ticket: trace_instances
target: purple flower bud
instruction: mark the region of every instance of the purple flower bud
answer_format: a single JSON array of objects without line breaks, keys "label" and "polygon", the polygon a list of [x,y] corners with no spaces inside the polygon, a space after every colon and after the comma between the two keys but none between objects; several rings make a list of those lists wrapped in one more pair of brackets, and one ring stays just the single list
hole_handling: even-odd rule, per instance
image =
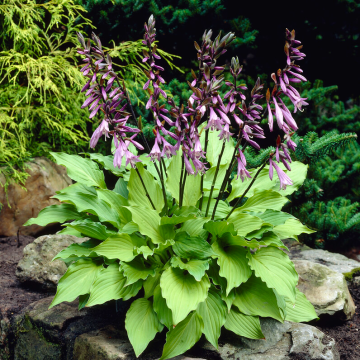
[{"label": "purple flower bud", "polygon": [[154,163],[156,159],[157,160],[160,161],[161,159],[161,151],[158,144],[158,140],[156,139],[155,138],[155,142],[153,147],[148,157],[151,157],[151,159]]},{"label": "purple flower bud", "polygon": [[98,98],[93,102],[89,108],[90,111],[94,109],[98,104],[101,99],[100,97],[96,97]]},{"label": "purple flower bud", "polygon": [[281,88],[284,93],[286,93],[287,89],[286,90],[286,86],[282,78],[283,77],[279,77],[280,83]]},{"label": "purple flower bud", "polygon": [[89,87],[91,82],[91,80],[89,80],[84,86],[81,91],[82,92],[86,91]]},{"label": "purple flower bud", "polygon": [[83,103],[81,107],[82,109],[90,105],[97,97],[93,95],[92,95],[87,99],[86,99],[84,103]]},{"label": "purple flower bud", "polygon": [[102,105],[98,105],[91,113],[89,117],[89,119],[93,118],[97,113],[99,109],[101,106]]},{"label": "purple flower bud", "polygon": [[293,185],[293,183],[292,181],[280,167],[274,162],[273,161],[273,166],[274,166],[280,181],[280,190],[285,190],[287,185]]},{"label": "purple flower bud", "polygon": [[218,136],[219,136],[220,141],[221,140],[226,139],[224,140],[229,141],[230,137],[231,135],[232,137],[233,133],[230,133],[229,129],[229,125],[230,124],[226,123]]},{"label": "purple flower bud", "polygon": [[268,121],[270,132],[274,131],[273,130],[273,116],[270,105],[271,104],[267,103],[268,115]]},{"label": "purple flower bud", "polygon": [[193,169],[187,156],[184,153],[184,158],[185,168],[188,174],[192,174],[193,175],[195,173]]},{"label": "purple flower bud", "polygon": [[150,82],[150,78],[145,84],[143,87],[143,90],[146,90],[149,86]]},{"label": "purple flower bud", "polygon": [[297,78],[289,78],[289,81],[292,82],[297,83],[301,83],[301,80]]},{"label": "purple flower bud", "polygon": [[273,101],[275,105],[275,113],[278,125],[281,130],[283,127],[283,114],[277,102],[275,97],[273,97]]},{"label": "purple flower bud", "polygon": [[104,100],[106,101],[107,97],[107,95],[105,90],[102,86],[101,88],[101,92]]},{"label": "purple flower bud", "polygon": [[99,126],[94,132],[90,140],[90,147],[94,149],[98,141],[102,135],[105,135],[105,139],[109,137],[108,132],[109,134],[109,127],[108,122],[104,119]]}]

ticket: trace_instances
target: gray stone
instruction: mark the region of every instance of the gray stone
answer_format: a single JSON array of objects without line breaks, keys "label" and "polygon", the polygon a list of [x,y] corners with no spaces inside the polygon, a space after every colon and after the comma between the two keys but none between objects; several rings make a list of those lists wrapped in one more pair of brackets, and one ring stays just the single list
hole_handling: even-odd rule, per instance
[{"label": "gray stone", "polygon": [[332,253],[328,251],[319,249],[312,249],[305,245],[298,242],[294,240],[287,240],[285,243],[290,250],[288,254],[291,260],[306,260],[326,266],[335,271],[342,273],[347,279],[351,279],[353,275],[358,272],[360,273],[360,262],[352,259],[350,259],[343,255],[336,253]]},{"label": "gray stone", "polygon": [[351,319],[355,313],[355,305],[349,291],[344,275],[325,266],[320,264],[305,260],[293,260],[295,268],[299,275],[298,289],[305,294],[307,298],[313,305],[318,316],[326,314],[329,315],[335,315],[345,320]]},{"label": "gray stone", "polygon": [[[0,186],[0,203],[3,207],[0,206],[0,236],[15,236],[20,227],[22,235],[35,235],[45,229],[42,226],[34,225],[22,227],[25,222],[32,217],[36,217],[41,210],[50,205],[59,204],[58,200],[51,198],[55,193],[72,184],[72,180],[67,176],[65,167],[56,164],[50,160],[44,157],[37,157],[25,164],[25,170],[29,175],[23,187],[16,183],[8,185],[7,193],[6,195],[4,187]],[[0,174],[0,183],[4,184],[5,180],[4,176]]]},{"label": "gray stone", "polygon": [[55,289],[61,276],[66,272],[67,268],[65,264],[62,260],[56,260],[52,262],[52,259],[62,250],[74,243],[81,243],[87,240],[89,238],[81,238],[71,235],[51,235],[41,236],[24,248],[23,254],[23,258],[18,264],[16,271],[16,275],[20,282],[29,282],[34,283],[46,289]]}]

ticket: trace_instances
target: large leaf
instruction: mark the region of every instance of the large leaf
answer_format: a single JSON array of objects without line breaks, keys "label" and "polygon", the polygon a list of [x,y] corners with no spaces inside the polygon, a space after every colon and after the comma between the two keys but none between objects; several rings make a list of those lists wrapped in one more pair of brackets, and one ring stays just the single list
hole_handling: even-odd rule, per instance
[{"label": "large leaf", "polygon": [[296,300],[294,306],[289,300],[285,298],[286,304],[286,313],[285,320],[295,322],[307,322],[318,318],[318,317],[312,304],[307,300],[305,295],[296,288]]},{"label": "large leaf", "polygon": [[275,210],[280,210],[284,206],[288,199],[277,192],[272,190],[267,190],[255,189],[253,195],[246,200],[245,204],[238,208],[237,211],[243,212],[244,211],[254,211],[258,212],[265,211],[268,209]]},{"label": "large leaf", "polygon": [[260,243],[261,245],[272,246],[278,247],[284,249],[288,251],[288,249],[283,243],[280,239],[274,232],[270,231],[269,232],[265,232],[262,237]]},{"label": "large leaf", "polygon": [[226,295],[228,295],[233,288],[237,287],[242,283],[248,280],[252,273],[248,264],[247,253],[249,251],[240,246],[229,246],[225,243],[220,240],[213,243],[212,248],[218,257],[217,261],[220,268],[219,276],[226,278],[227,282]]},{"label": "large leaf", "polygon": [[243,213],[238,209],[236,209],[231,215],[227,221],[234,224],[235,231],[237,231],[237,234],[241,236],[245,236],[252,231],[260,229],[263,223],[263,220],[255,216]]},{"label": "large leaf", "polygon": [[121,166],[119,169],[118,167],[114,167],[113,163],[114,159],[114,156],[112,155],[105,156],[99,153],[91,153],[90,156],[91,159],[101,164],[106,170],[111,171],[114,175],[118,176],[122,176],[124,175],[122,174],[126,172],[125,166]]},{"label": "large leaf", "polygon": [[181,257],[188,259],[192,258],[201,259],[205,259],[215,254],[214,253],[210,245],[207,241],[202,238],[198,236],[190,236],[185,232],[181,232],[176,234],[175,240],[175,244],[173,245],[173,249],[176,254]]},{"label": "large leaf", "polygon": [[261,329],[259,318],[256,316],[251,316],[242,314],[237,308],[233,307],[232,308],[227,316],[225,324],[225,328],[231,331],[240,336],[246,337],[252,339],[265,339]]},{"label": "large leaf", "polygon": [[283,311],[280,310],[278,305],[277,298],[273,290],[267,287],[265,283],[259,278],[253,275],[246,283],[240,285],[240,286],[236,291],[236,295],[233,304],[238,307],[241,313],[248,315],[267,317],[271,317],[283,323]]},{"label": "large leaf", "polygon": [[68,227],[70,227],[78,231],[85,236],[101,240],[105,240],[106,239],[110,236],[114,234],[114,232],[107,229],[107,227],[99,222],[94,222],[89,219],[83,219],[85,220],[74,221],[69,224],[64,224]]},{"label": "large leaf", "polygon": [[132,219],[131,213],[129,211],[125,206],[129,205],[128,200],[119,194],[113,191],[109,190],[98,189],[97,192],[98,198],[108,203],[113,210],[117,213],[121,221],[122,225],[124,225],[131,221]]},{"label": "large leaf", "polygon": [[[216,197],[217,197],[226,173],[229,164],[219,165],[219,169],[214,186],[213,195],[211,196]],[[204,179],[204,185],[203,185],[205,196],[209,196],[209,194],[215,174],[217,166],[215,165],[206,171]]]},{"label": "large leaf", "polygon": [[[143,297],[148,298],[154,295],[154,292],[156,288],[160,283],[160,275],[161,277],[160,271],[158,268],[154,277],[151,276],[146,279],[143,284],[145,295],[145,296]],[[156,310],[154,306],[155,312]]]},{"label": "large leaf", "polygon": [[127,183],[123,178],[119,178],[116,183],[114,188],[113,191],[119,194],[126,199],[128,199],[128,194]]},{"label": "large leaf", "polygon": [[93,249],[98,255],[107,257],[109,259],[118,259],[122,261],[132,261],[135,257],[134,251],[135,245],[130,235],[122,233],[122,234],[113,235]]},{"label": "large leaf", "polygon": [[227,308],[225,304],[222,300],[218,293],[214,289],[210,289],[208,295],[208,296],[204,302],[200,303],[196,311],[200,315],[203,320],[204,324],[204,328],[203,332],[208,340],[214,347],[218,348],[218,339],[220,335],[221,331],[221,327],[225,324],[227,313]]},{"label": "large leaf", "polygon": [[204,224],[204,229],[211,233],[214,237],[220,237],[224,234],[228,232],[234,235],[236,234],[234,227],[234,224],[229,222],[230,221],[223,220],[225,221],[210,221]]},{"label": "large leaf", "polygon": [[87,158],[83,158],[77,155],[70,155],[65,153],[57,152],[59,153],[49,152],[54,158],[57,164],[66,166],[68,176],[75,181],[84,184],[88,186],[95,186],[106,190],[106,186],[104,178],[104,173],[99,168],[97,164],[91,160]]},{"label": "large leaf", "polygon": [[103,267],[94,262],[90,259],[80,259],[69,267],[66,272],[59,281],[56,294],[49,308],[50,308],[64,301],[72,302],[74,300],[80,295],[89,293],[92,284],[100,271]]},{"label": "large leaf", "polygon": [[[129,196],[128,194],[129,204],[131,205],[153,210],[153,208],[147,196],[139,176],[135,169],[130,169],[130,179],[128,184]],[[139,172],[150,197],[158,213],[160,213],[164,206],[164,200],[163,196],[162,191],[158,183],[154,178],[152,174],[145,169],[142,165],[138,165],[137,168]]]},{"label": "large leaf", "polygon": [[174,215],[170,217],[164,216],[161,219],[161,220],[160,224],[163,225],[171,224],[175,225],[186,222],[188,220],[192,220],[196,219],[196,215],[193,213],[183,216],[182,215],[178,216]]},{"label": "large leaf", "polygon": [[151,302],[148,299],[141,298],[134,301],[127,312],[125,322],[125,327],[127,331],[128,336],[137,357],[145,350],[151,340],[153,340],[156,334],[162,331],[163,325],[159,321],[157,316],[153,309]]},{"label": "large leaf", "polygon": [[201,217],[199,217],[195,220],[189,220],[184,223],[181,228],[180,231],[184,231],[188,233],[191,236],[200,236],[206,238],[207,236],[207,231],[203,229],[204,224],[210,221],[210,217],[205,218]]},{"label": "large leaf", "polygon": [[108,205],[108,203],[100,199],[95,195],[86,194],[78,192],[70,194],[62,192],[58,192],[57,194],[53,196],[61,201],[65,201],[73,204],[77,208],[78,212],[84,212],[92,214],[97,216],[101,222],[108,222],[115,226],[115,227],[120,228],[121,221],[118,214]]},{"label": "large leaf", "polygon": [[281,238],[279,239],[294,238],[296,239],[296,236],[301,234],[302,233],[310,234],[316,232],[316,231],[310,229],[306,226],[301,223],[298,219],[294,219],[293,218],[286,220],[286,222],[285,223],[281,225],[275,226],[273,230],[275,234],[276,234]]},{"label": "large leaf", "polygon": [[166,343],[164,347],[162,356],[159,360],[164,360],[172,358],[180,354],[182,354],[189,349],[193,347],[196,342],[199,341],[203,331],[204,325],[203,321],[199,315],[195,312],[190,314],[181,322],[174,328],[167,333],[166,338]]},{"label": "large leaf", "polygon": [[157,314],[158,318],[162,324],[164,324],[168,329],[172,329],[173,327],[172,311],[167,307],[166,301],[163,297],[161,293],[161,288],[158,284],[154,291],[153,305],[154,309]]},{"label": "large leaf", "polygon": [[163,272],[160,281],[162,295],[166,300],[167,306],[172,310],[174,326],[176,325],[186,317],[189,313],[191,311],[196,309],[199,303],[205,301],[210,286],[210,282],[207,276],[204,276],[199,282],[194,279],[194,277],[185,271],[178,268],[170,267]]},{"label": "large leaf", "polygon": [[262,219],[265,223],[269,223],[275,226],[284,224],[288,219],[293,218],[295,218],[293,216],[285,212],[278,211],[272,210],[267,210],[263,213],[259,213],[255,215]]},{"label": "large leaf", "polygon": [[163,243],[165,239],[163,237],[161,233],[160,226],[159,224],[161,219],[157,212],[157,211],[149,209],[145,207],[129,206],[128,209],[132,214],[133,220],[138,226],[140,230],[141,234],[149,236],[151,238],[152,242],[156,244]]},{"label": "large leaf", "polygon": [[[216,220],[223,219],[228,215],[232,208],[224,201],[220,200],[217,207],[216,212],[214,217]],[[208,202],[209,198],[204,196],[203,200],[202,211],[202,216],[205,216]],[[215,208],[216,199],[212,198],[210,202],[209,210],[208,212],[208,216],[211,216],[213,212],[214,206]]]},{"label": "large leaf", "polygon": [[[182,161],[182,152],[183,151],[179,150],[176,156],[172,157],[170,164],[167,170],[167,176],[166,187],[167,189],[175,199],[178,204],[179,202],[179,184],[181,175]],[[197,202],[201,196],[200,186],[201,180],[201,175],[199,174],[197,175],[187,175],[184,192],[183,201],[183,206],[195,206]]]},{"label": "large leaf", "polygon": [[61,258],[62,259],[66,259],[70,257],[85,257],[90,255],[93,250],[93,248],[97,246],[100,242],[100,241],[94,239],[90,239],[90,240],[84,242],[80,244],[75,244],[77,243],[72,244],[58,253],[53,259],[54,260]]},{"label": "large leaf", "polygon": [[74,205],[64,203],[59,205],[51,205],[41,210],[36,218],[31,218],[22,226],[27,226],[35,224],[42,226],[45,226],[49,224],[58,222],[62,223],[69,220],[77,220],[82,219],[86,216],[83,214],[79,214]]},{"label": "large leaf", "polygon": [[205,275],[205,271],[209,269],[209,262],[205,260],[192,260],[185,262],[184,262],[178,257],[173,257],[171,260],[171,266],[175,268],[177,267],[181,269],[186,270],[198,281],[201,281],[202,277]]},{"label": "large leaf", "polygon": [[143,257],[139,256],[135,258],[135,259],[128,263],[122,262],[120,267],[124,274],[127,278],[126,282],[126,286],[134,283],[141,279],[144,280],[148,278],[150,276],[155,276],[156,274],[155,265],[149,266],[145,263]]},{"label": "large leaf", "polygon": [[140,281],[137,282],[128,286],[125,286],[126,278],[120,270],[119,272],[119,264],[114,263],[110,265],[105,269],[104,267],[96,278],[90,289],[90,297],[87,302],[86,306],[92,306],[105,303],[106,302],[112,300],[122,299],[127,300],[132,297],[136,296],[142,286],[142,282]]},{"label": "large leaf", "polygon": [[260,278],[266,283],[269,288],[273,288],[281,295],[288,297],[293,304],[295,303],[296,291],[296,287],[298,280],[298,274],[296,273],[294,265],[286,254],[281,250],[275,247],[266,247],[259,250],[254,254],[247,253],[250,267],[255,271],[255,275]]}]

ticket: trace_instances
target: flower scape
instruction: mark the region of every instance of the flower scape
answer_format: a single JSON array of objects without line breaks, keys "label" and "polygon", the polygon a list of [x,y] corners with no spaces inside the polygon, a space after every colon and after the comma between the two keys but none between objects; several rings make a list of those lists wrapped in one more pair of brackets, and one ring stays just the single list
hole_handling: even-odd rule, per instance
[{"label": "flower scape", "polygon": [[[298,189],[306,178],[307,166],[290,158],[296,147],[292,137],[298,128],[293,115],[308,103],[295,88],[296,84],[306,80],[297,62],[305,57],[294,31],[285,30],[285,67],[270,76],[275,84],[263,94],[263,86],[259,77],[251,91],[239,80],[242,69],[237,58],[231,58],[230,74],[225,74],[226,66],[218,65],[218,61],[235,38],[233,33],[212,40],[212,31],[205,31],[201,45],[194,43],[197,52],[198,72],[192,71],[193,81],[188,83],[192,93],[186,104],[176,104],[161,87],[165,82],[157,53],[155,19],[151,16],[145,26],[143,61],[149,66],[145,72],[148,79],[142,88],[150,95],[145,108],[152,111],[154,122],[154,142],[150,145],[143,134],[141,118],[136,117],[124,82],[114,71],[111,57],[103,52],[100,39],[93,33],[91,41],[78,34],[84,65],[81,71],[88,81],[82,90],[87,98],[81,108],[89,108],[91,118],[100,115],[100,124],[91,136],[90,147],[94,149],[102,136],[111,141],[113,154],[109,156],[93,153],[86,157],[61,153],[51,153],[57,163],[66,166],[68,174],[76,183],[54,195],[62,204],[47,207],[26,223],[44,225],[55,222],[64,223],[63,233],[90,237],[83,244],[71,244],[54,258],[64,260],[70,267],[60,280],[51,307],[65,301],[72,301],[79,297],[79,309],[113,300],[135,298],[126,314],[125,327],[136,356],[141,355],[157,334],[167,329],[166,340],[161,359],[168,359],[183,353],[192,347],[203,335],[217,349],[222,326],[238,335],[253,339],[264,339],[259,318],[270,317],[280,321],[309,321],[318,317],[304,294],[297,290],[298,277],[293,264],[285,252],[282,240],[313,232],[293,216],[280,210],[289,201],[286,197]],[[270,131],[279,130],[275,146],[258,154],[258,168],[247,169],[245,149],[261,150],[257,139],[266,138],[260,121],[267,117]],[[105,182],[104,169],[119,177],[113,190],[108,189]]]}]

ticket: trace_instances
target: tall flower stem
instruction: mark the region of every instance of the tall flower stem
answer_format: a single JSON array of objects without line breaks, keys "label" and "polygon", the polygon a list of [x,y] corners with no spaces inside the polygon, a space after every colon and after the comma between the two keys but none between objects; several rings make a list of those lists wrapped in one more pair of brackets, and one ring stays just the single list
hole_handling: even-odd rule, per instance
[{"label": "tall flower stem", "polygon": [[[199,204],[199,210],[202,211],[203,200],[204,196],[203,184],[204,180],[204,175],[202,175],[201,178],[201,182],[200,186],[201,196]],[[209,130],[208,128],[205,132],[205,145],[204,150],[205,154],[207,153],[208,139]]]},{"label": "tall flower stem", "polygon": [[160,167],[161,179],[160,179],[162,186],[162,191],[164,200],[165,212],[167,215],[168,213],[168,207],[166,193],[164,178],[164,174],[166,173],[166,169],[163,158],[162,157],[160,164],[159,163]]},{"label": "tall flower stem", "polygon": [[242,137],[240,137],[236,145],[228,168],[226,173],[217,198],[213,211],[212,216],[212,220],[214,219],[216,211],[218,204],[221,199],[226,188],[226,185],[229,179],[236,162],[236,153],[241,143]]},{"label": "tall flower stem", "polygon": [[241,202],[254,183],[257,177],[261,171],[266,165],[268,161],[268,158],[267,161],[265,161],[261,167],[260,167],[255,175],[247,188],[240,198],[238,198],[238,199],[234,205],[233,209],[230,212],[225,219],[226,220],[229,218],[232,213],[236,208],[239,203],[241,203]]},{"label": "tall flower stem", "polygon": [[141,181],[143,187],[145,191],[146,195],[152,206],[155,211],[156,209],[152,201],[150,196],[144,183],[140,173],[137,167],[135,169]]},{"label": "tall flower stem", "polygon": [[224,141],[223,139],[223,143],[222,147],[217,164],[217,165],[214,176],[209,196],[206,210],[205,215],[206,218],[208,215],[210,204],[214,188],[219,170],[220,164],[224,151],[226,143],[225,139]]},{"label": "tall flower stem", "polygon": [[186,155],[182,154],[182,161],[181,172],[179,184],[179,205],[181,208],[182,204],[182,185],[184,173],[184,156]]},{"label": "tall flower stem", "polygon": [[188,174],[185,170],[184,174],[182,187],[181,196],[181,205],[182,207],[184,194],[185,189],[186,181]]}]

